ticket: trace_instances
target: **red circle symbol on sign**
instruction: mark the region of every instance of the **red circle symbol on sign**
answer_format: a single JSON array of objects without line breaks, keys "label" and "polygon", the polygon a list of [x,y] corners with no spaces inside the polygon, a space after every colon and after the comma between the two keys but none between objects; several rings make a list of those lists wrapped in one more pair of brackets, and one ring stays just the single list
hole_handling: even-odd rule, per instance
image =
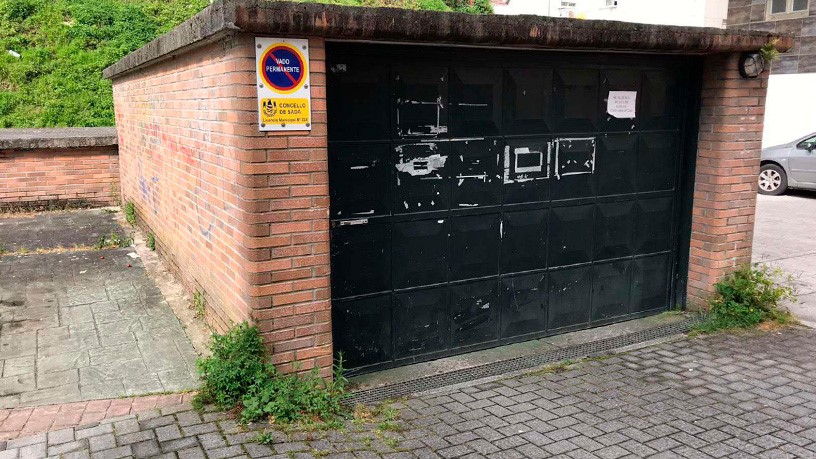
[{"label": "red circle symbol on sign", "polygon": [[260,62],[260,72],[265,83],[267,85],[274,90],[282,92],[292,92],[300,88],[305,78],[307,72],[305,60],[302,54],[294,47],[284,44],[279,44],[269,48],[264,54]]}]

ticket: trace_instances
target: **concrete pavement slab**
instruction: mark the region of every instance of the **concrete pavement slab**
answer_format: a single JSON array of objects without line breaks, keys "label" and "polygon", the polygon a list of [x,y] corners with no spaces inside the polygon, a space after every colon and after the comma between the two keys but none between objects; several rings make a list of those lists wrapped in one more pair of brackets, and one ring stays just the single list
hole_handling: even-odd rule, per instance
[{"label": "concrete pavement slab", "polygon": [[70,249],[76,246],[93,246],[103,236],[108,236],[115,232],[122,237],[127,233],[117,224],[114,210],[96,209],[83,209],[78,210],[24,214],[20,215],[10,214],[0,214],[0,246],[7,252],[17,252],[21,250],[31,252],[44,249],[53,249],[59,247]]},{"label": "concrete pavement slab", "polygon": [[787,195],[775,196],[758,195],[754,238],[753,261],[766,263],[780,267],[794,276],[794,283],[799,295],[798,302],[787,305],[792,313],[804,323],[812,327],[816,327],[816,192],[800,191],[789,191]]},{"label": "concrete pavement slab", "polygon": [[[13,253],[0,256],[0,409],[26,405],[39,405],[193,389],[198,385],[195,364],[197,355],[182,326],[153,280],[147,275],[140,258],[131,256],[136,251],[131,247],[105,250],[68,250],[43,253]],[[33,217],[0,218],[0,240],[15,241],[13,248],[28,245],[39,247],[68,246],[72,243],[92,242],[97,233],[124,232],[111,215],[99,210],[39,214]]]}]

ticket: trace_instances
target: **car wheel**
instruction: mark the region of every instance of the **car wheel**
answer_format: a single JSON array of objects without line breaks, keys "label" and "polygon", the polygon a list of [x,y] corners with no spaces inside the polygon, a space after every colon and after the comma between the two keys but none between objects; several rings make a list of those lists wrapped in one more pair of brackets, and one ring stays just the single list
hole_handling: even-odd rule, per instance
[{"label": "car wheel", "polygon": [[775,164],[767,164],[762,166],[758,177],[759,193],[766,195],[781,195],[787,190],[787,179],[785,171],[779,166]]}]

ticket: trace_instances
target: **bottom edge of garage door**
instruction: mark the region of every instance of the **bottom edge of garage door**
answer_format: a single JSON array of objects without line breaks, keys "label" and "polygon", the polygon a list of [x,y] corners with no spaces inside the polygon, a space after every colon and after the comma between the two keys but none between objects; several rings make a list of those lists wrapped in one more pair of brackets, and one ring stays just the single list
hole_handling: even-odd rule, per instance
[{"label": "bottom edge of garage door", "polygon": [[640,318],[657,315],[669,310],[668,306],[595,321],[588,326],[583,324],[507,338],[500,340],[447,349],[441,351],[418,355],[369,365],[346,369],[344,373],[350,377],[379,371],[461,355],[473,352],[495,348],[512,344],[527,342],[578,331],[583,331],[619,323],[631,321]]}]

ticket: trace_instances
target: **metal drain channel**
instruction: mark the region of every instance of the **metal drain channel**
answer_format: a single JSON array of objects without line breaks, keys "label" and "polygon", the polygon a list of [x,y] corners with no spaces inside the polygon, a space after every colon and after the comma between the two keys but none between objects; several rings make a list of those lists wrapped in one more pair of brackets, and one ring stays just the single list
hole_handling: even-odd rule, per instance
[{"label": "metal drain channel", "polygon": [[443,373],[352,392],[348,400],[350,404],[368,404],[444,387],[540,366],[565,360],[583,358],[644,342],[687,332],[702,319],[696,315],[684,320],[623,335],[546,351],[539,354],[523,356]]}]

